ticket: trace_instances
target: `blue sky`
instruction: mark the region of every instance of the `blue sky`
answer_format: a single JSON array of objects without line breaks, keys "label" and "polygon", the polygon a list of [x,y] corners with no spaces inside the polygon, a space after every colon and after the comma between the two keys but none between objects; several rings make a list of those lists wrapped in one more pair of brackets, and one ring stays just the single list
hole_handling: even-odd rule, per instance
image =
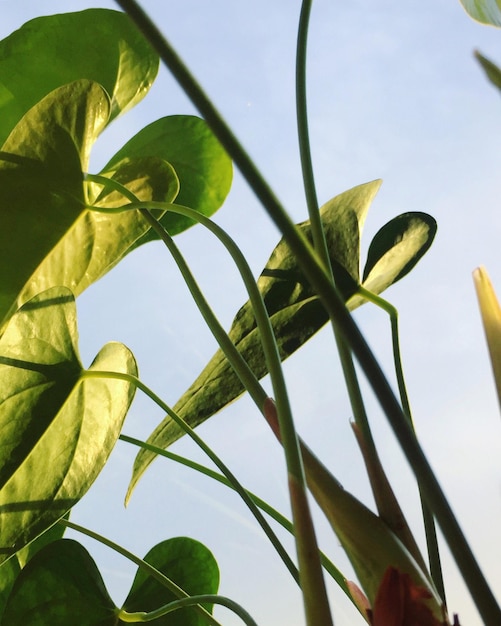
[{"label": "blue sky", "polygon": [[[432,249],[408,277],[384,294],[400,311],[402,354],[416,426],[426,452],[494,589],[501,589],[499,526],[501,510],[500,419],[471,278],[472,269],[484,263],[501,293],[500,232],[501,111],[499,95],[489,84],[473,58],[474,47],[501,63],[500,32],[471,21],[457,0],[391,1],[338,3],[318,0],[313,8],[309,53],[309,105],[313,158],[321,203],[355,185],[381,177],[384,182],[367,218],[365,247],[379,227],[403,211],[424,211],[436,217],[440,229]],[[294,49],[300,1],[282,0],[239,3],[220,0],[143,1],[223,113],[296,221],[305,219],[294,115]],[[224,489],[167,462],[156,461],[138,487],[126,511],[122,504],[135,451],[120,442],[95,487],[77,507],[73,519],[117,540],[141,556],[156,542],[175,535],[190,535],[211,547],[221,566],[221,592],[242,603],[260,625],[303,624],[299,593],[238,500]],[[173,405],[216,349],[172,262],[160,244],[150,244],[137,251],[79,298],[81,353],[87,365],[105,341],[119,340],[133,349],[143,380]],[[372,506],[363,467],[349,427],[350,412],[329,330],[325,329],[284,365],[299,431],[347,489]],[[244,397],[199,429],[246,485],[287,513],[286,483],[280,450],[250,401]],[[177,239],[217,314],[227,327],[246,297],[239,278],[218,245],[196,227]],[[233,189],[215,220],[237,240],[258,276],[279,235],[236,171]],[[92,163],[96,171],[133,134],[158,116],[195,112],[166,70],[162,70],[147,99],[109,128],[96,146]],[[386,469],[420,539],[419,505],[413,480],[378,407],[368,392],[370,415]],[[33,16],[98,6],[116,8],[112,2],[63,1],[14,3],[0,0],[2,38]],[[389,323],[384,314],[365,305],[355,316],[391,377]],[[93,543],[85,542],[98,562],[114,599],[119,603],[128,589],[134,568]],[[444,563],[449,605],[468,626],[481,624],[445,548]],[[126,424],[125,433],[146,437],[163,416],[150,402],[138,397]],[[344,555],[324,520],[317,514],[321,547],[349,574]],[[356,624],[356,614],[334,587],[330,590],[336,626]],[[179,441],[174,450],[202,460],[190,442]],[[235,617],[219,613],[226,626],[238,623]]]}]

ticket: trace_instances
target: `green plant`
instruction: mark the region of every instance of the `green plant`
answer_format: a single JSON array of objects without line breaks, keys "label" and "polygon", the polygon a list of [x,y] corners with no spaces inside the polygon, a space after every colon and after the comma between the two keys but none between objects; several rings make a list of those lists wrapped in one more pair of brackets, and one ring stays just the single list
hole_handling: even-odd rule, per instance
[{"label": "green plant", "polygon": [[[99,9],[35,20],[2,42],[0,74],[10,94],[1,123],[4,143],[0,155],[0,220],[1,325],[0,352],[2,447],[2,624],[111,624],[151,621],[160,624],[218,623],[211,614],[213,604],[224,604],[250,625],[254,620],[233,601],[217,596],[218,572],[213,556],[198,542],[181,537],[156,545],[143,560],[64,517],[93,483],[118,438],[139,445],[128,496],[153,458],[186,432],[225,475],[215,477],[236,489],[246,501],[303,592],[307,624],[328,624],[331,620],[320,563],[339,584],[365,617],[377,625],[385,622],[388,608],[402,589],[414,601],[402,604],[398,623],[410,615],[429,624],[447,623],[433,521],[436,517],[486,622],[495,624],[500,612],[414,435],[401,364],[396,309],[379,295],[407,274],[430,247],[436,231],[435,219],[422,212],[408,212],[391,219],[373,238],[361,273],[361,235],[367,211],[381,183],[362,184],[336,196],[318,211],[309,153],[304,70],[310,2],[303,3],[298,42],[298,121],[309,220],[295,226],[216,111],[175,54],[134,2],[121,2],[151,42],[147,43],[124,14]],[[122,344],[106,344],[88,370],[82,366],[77,352],[75,298],[133,250],[153,239],[165,243],[221,349],[172,409],[139,379],[133,355]],[[375,514],[345,490],[297,436],[281,363],[331,319],[352,405],[355,432],[367,469],[379,513]],[[245,388],[284,446],[290,490],[292,524],[241,486],[230,470],[192,429],[241,394]],[[428,536],[430,574],[385,476],[371,432],[353,355],[357,358],[387,414],[419,481]],[[206,121],[192,116],[169,116],[144,128],[113,156],[99,174],[89,173],[90,147],[111,120],[132,107],[144,95],[155,77],[158,60],[154,47],[190,95]],[[197,222],[220,241],[236,264],[249,295],[227,335],[204,298],[172,237]],[[243,254],[229,236],[209,219],[227,197],[231,179],[231,162],[221,144],[235,161],[283,234],[256,284]],[[106,543],[135,562],[140,569],[122,609],[114,605],[89,554],[76,542],[59,538],[67,526]],[[400,396],[397,400],[349,313],[370,300],[390,315],[395,367]],[[351,560],[366,597],[318,552],[306,492],[306,481]],[[167,414],[146,443],[119,433],[136,388],[148,396]],[[298,567],[258,509],[262,508],[295,534]],[[275,403],[258,380],[270,373]],[[92,24],[94,56],[85,54]]]}]

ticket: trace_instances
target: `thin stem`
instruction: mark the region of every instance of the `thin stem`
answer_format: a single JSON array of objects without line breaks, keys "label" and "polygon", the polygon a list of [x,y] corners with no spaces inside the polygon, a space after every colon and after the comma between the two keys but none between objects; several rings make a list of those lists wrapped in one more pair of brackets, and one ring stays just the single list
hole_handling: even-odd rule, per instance
[{"label": "thin stem", "polygon": [[201,594],[174,601],[160,608],[147,613],[141,612],[129,613],[122,609],[118,612],[117,616],[122,622],[129,623],[145,623],[153,621],[182,608],[195,606],[204,603],[218,604],[227,608],[239,616],[242,621],[248,626],[257,626],[257,624],[245,609],[231,599],[215,594]]},{"label": "thin stem", "polygon": [[[304,592],[306,610],[322,620],[326,626],[330,623],[330,616],[318,549],[306,492],[306,484],[297,434],[295,429],[280,357],[270,320],[257,286],[246,261],[238,248],[230,238],[212,224],[211,230],[217,234],[228,248],[243,276],[253,307],[263,346],[267,366],[270,376],[277,406],[291,494],[291,501],[295,530],[296,547],[298,556],[301,588],[308,586],[308,591]],[[252,372],[214,315],[198,286],[188,266],[170,235],[148,209],[165,208],[163,203],[141,203],[129,190],[123,195],[134,202],[127,209],[136,208],[165,244],[176,262],[190,291],[204,318],[230,363],[244,385],[258,403],[262,389]],[[93,176],[88,179],[106,185],[108,179],[99,180],[99,177]],[[260,410],[264,408],[264,400],[261,396]],[[313,624],[313,619],[310,615],[307,622]],[[120,184],[114,181],[115,188]]]},{"label": "thin stem", "polygon": [[109,378],[125,381],[139,389],[152,400],[164,411],[168,414],[171,418],[204,452],[220,470],[231,484],[233,488],[239,495],[252,513],[295,580],[299,583],[299,577],[297,569],[276,535],[236,477],[212,449],[197,435],[195,431],[149,388],[140,379],[133,375],[119,372],[91,370],[86,370],[81,374],[81,378]]},{"label": "thin stem", "polygon": [[[386,312],[390,319],[394,364],[398,388],[403,411],[414,432],[415,428],[405,381],[401,356],[398,321],[398,310],[388,301],[360,286],[358,293]],[[436,526],[433,514],[424,497],[419,484],[418,485],[428,554],[430,573],[437,590],[445,605],[446,597]]]},{"label": "thin stem", "polygon": [[[223,475],[218,473],[213,470],[194,461],[148,443],[126,435],[122,434],[118,438],[123,441],[145,449],[190,468],[234,490],[235,489],[231,482]],[[290,533],[294,533],[293,523],[265,501],[250,491],[245,491],[255,504],[281,526]],[[352,601],[354,601],[346,584],[346,578],[325,554],[321,551],[320,556],[323,567]]]},{"label": "thin stem", "polygon": [[[60,519],[58,523],[90,537],[115,551],[134,563],[141,569],[179,598],[190,598],[189,594],[187,593],[173,581],[158,570],[123,547],[97,533],[68,520],[64,519]],[[214,626],[222,626],[206,609],[198,605],[194,608],[206,619],[206,621]]]},{"label": "thin stem", "polygon": [[482,572],[427,459],[408,424],[400,406],[379,364],[339,295],[302,234],[297,229],[256,167],[212,103],[154,24],[134,0],[116,0],[117,4],[123,8],[154,48],[229,154],[273,221],[282,233],[296,257],[301,268],[323,303],[328,313],[336,322],[359,362],[387,418],[435,516],[439,523],[445,538],[482,617],[487,626],[498,626],[501,622],[501,610]]}]

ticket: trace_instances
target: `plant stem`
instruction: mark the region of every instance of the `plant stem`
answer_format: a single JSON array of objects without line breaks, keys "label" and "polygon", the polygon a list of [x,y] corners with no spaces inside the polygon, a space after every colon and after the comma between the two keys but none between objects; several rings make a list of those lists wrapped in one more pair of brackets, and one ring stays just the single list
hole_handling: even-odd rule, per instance
[{"label": "plant stem", "polygon": [[125,623],[145,623],[153,621],[162,617],[174,611],[185,607],[196,606],[203,603],[207,603],[218,604],[227,608],[239,616],[246,626],[257,626],[257,624],[249,614],[240,605],[228,598],[215,594],[201,594],[174,601],[160,608],[148,613],[144,612],[129,613],[121,609],[116,616]]},{"label": "plant stem", "polygon": [[[194,461],[135,438],[122,434],[118,438],[123,441],[151,451],[158,455],[174,461],[205,475],[210,478],[234,490],[233,484],[223,475],[218,473],[213,470]],[[246,492],[255,504],[275,521],[291,534],[295,533],[292,522],[275,509],[269,504],[258,496],[246,489]],[[321,561],[324,568],[351,600],[353,599],[346,584],[346,578],[325,554],[321,552],[320,555]]]},{"label": "plant stem", "polygon": [[196,443],[220,470],[231,484],[233,489],[237,492],[249,509],[261,527],[295,580],[299,583],[299,577],[297,569],[287,552],[270,526],[246,491],[232,472],[216,454],[196,433],[185,421],[181,418],[148,387],[138,378],[130,374],[118,372],[91,370],[85,370],[82,374],[82,378],[109,378],[126,381],[142,391],[173,419],[176,424]]},{"label": "plant stem", "polygon": [[124,9],[154,48],[229,154],[273,221],[285,237],[301,268],[322,301],[329,315],[333,317],[360,364],[387,418],[435,516],[478,609],[487,626],[498,626],[501,622],[501,609],[480,568],[430,465],[414,435],[390,386],[379,364],[339,295],[302,234],[298,231],[255,165],[206,95],[157,28],[134,0],[115,0]]},{"label": "plant stem", "polygon": [[[249,267],[241,252],[229,236],[207,219],[201,220],[195,217],[210,228],[226,246],[235,261],[247,288],[259,329],[268,371],[271,379],[277,407],[288,476],[295,531],[294,535],[298,557],[300,584],[303,590],[308,625],[320,621],[328,626],[331,619],[318,549],[306,493],[306,484],[297,434],[295,429],[279,352],[269,317],[260,293]],[[137,209],[165,244],[173,257],[203,317],[239,378],[257,403],[262,393],[261,386],[208,305],[188,266],[172,238],[149,210],[158,208],[165,209],[166,203],[140,202],[129,190],[121,189],[123,195],[132,201],[124,210]],[[106,185],[108,179],[89,175],[88,179]],[[260,409],[263,410],[265,398],[261,397]],[[118,188],[119,184],[113,181],[112,186]],[[187,207],[182,207],[182,212],[186,213]]]},{"label": "plant stem", "polygon": [[[359,286],[358,293],[374,304],[382,309],[389,315],[391,327],[392,344],[396,378],[403,412],[415,434],[415,427],[412,416],[404,375],[401,356],[398,321],[398,310],[387,300]],[[446,595],[436,528],[433,514],[425,499],[418,481],[418,486],[425,532],[430,571],[430,573],[438,593],[446,606]]]},{"label": "plant stem", "polygon": [[[189,594],[161,572],[123,547],[97,533],[68,520],[64,519],[60,519],[58,523],[63,525],[71,529],[86,535],[114,550],[137,565],[141,569],[179,598],[190,598]],[[206,621],[214,626],[222,626],[206,609],[199,605],[194,608],[206,619]]]}]

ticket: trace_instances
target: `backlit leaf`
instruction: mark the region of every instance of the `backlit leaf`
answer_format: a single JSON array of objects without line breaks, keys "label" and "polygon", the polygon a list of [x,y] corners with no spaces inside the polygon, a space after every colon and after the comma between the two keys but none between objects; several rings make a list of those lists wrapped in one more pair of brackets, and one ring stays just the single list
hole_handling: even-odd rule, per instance
[{"label": "backlit leaf", "polygon": [[[53,288],[27,302],[10,320],[0,341],[0,429],[2,436],[0,451],[0,562],[5,560],[54,524],[84,495],[103,467],[120,433],[122,424],[134,394],[135,386],[120,380],[86,377],[78,356],[75,303],[72,293],[65,288]],[[124,345],[110,342],[102,348],[89,369],[99,371],[115,371],[137,375],[134,357]]]},{"label": "backlit leaf", "polygon": [[12,626],[16,624],[27,626],[111,626],[117,626],[116,607],[107,592],[100,574],[95,563],[83,546],[74,540],[62,539],[51,543],[41,550],[37,554],[20,573],[10,595],[0,625],[5,626]]},{"label": "backlit leaf", "polygon": [[74,224],[84,209],[85,202],[81,169],[86,170],[91,145],[108,120],[109,112],[109,98],[100,86],[88,81],[78,81],[57,89],[30,110],[14,129],[4,144],[0,153],[0,325],[15,308],[18,295],[40,263]]},{"label": "backlit leaf", "polygon": [[[222,204],[230,189],[232,180],[232,164],[227,154],[204,121],[194,116],[182,115],[174,115],[157,120],[144,128],[121,148],[104,168],[105,172],[116,167],[116,164],[125,159],[136,159],[154,155],[170,163],[174,169],[181,182],[179,193],[176,199],[176,203],[187,206],[207,216],[212,215]],[[160,221],[172,236],[191,226],[193,222],[184,216],[169,213]],[[147,234],[137,241],[137,245],[158,237],[151,229]]]},{"label": "backlit leaf", "polygon": [[[282,361],[294,352],[325,324],[328,318],[326,311],[302,273],[286,242],[283,238],[276,247],[258,280],[258,284],[274,329]],[[368,209],[381,184],[379,180],[352,188],[336,197],[321,208],[321,215],[337,285],[351,310],[366,301],[355,293],[361,282],[360,271],[360,243],[363,226]],[[377,294],[401,278],[414,266],[431,244],[436,228],[433,218],[421,213],[409,213],[395,218],[377,234],[371,246],[362,285]],[[220,349],[173,408],[191,427],[195,427],[240,395],[244,388]],[[257,377],[262,378],[267,372],[259,334],[251,305],[249,301],[238,311],[228,334]],[[183,434],[179,427],[167,416],[149,437],[148,442],[158,447],[166,448]],[[140,477],[156,455],[142,448],[137,455],[129,488],[129,495]],[[298,226],[310,239],[309,221]]]},{"label": "backlit leaf", "polygon": [[[211,552],[202,544],[192,539],[184,537],[170,539],[157,545],[144,557],[145,561],[164,574],[190,595],[213,594],[217,593],[219,582],[219,570],[216,562]],[[177,599],[175,595],[142,570],[138,569],[134,582],[123,607],[127,612],[150,611],[157,609]],[[159,626],[204,626],[208,622],[192,607],[174,611],[154,621]],[[203,605],[206,610],[212,612],[212,605]]]},{"label": "backlit leaf", "polygon": [[105,9],[91,9],[84,11],[35,18],[0,42],[0,146],[25,113],[45,96],[58,87],[83,78],[89,79],[102,85],[111,97],[111,118],[133,107],[146,95],[157,74],[159,61],[158,56],[130,20],[125,13]]}]

